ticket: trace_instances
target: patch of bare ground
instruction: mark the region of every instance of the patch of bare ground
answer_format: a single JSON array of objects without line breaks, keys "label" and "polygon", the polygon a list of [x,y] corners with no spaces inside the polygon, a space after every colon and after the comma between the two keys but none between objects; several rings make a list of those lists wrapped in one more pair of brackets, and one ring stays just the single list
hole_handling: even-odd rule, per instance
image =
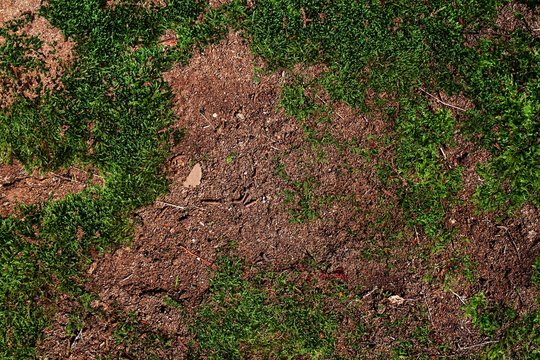
[{"label": "patch of bare ground", "polygon": [[[159,346],[154,333],[154,327],[139,321],[132,323],[129,315],[122,311],[117,304],[107,304],[97,300],[92,302],[93,314],[91,319],[85,319],[84,329],[67,334],[66,330],[72,323],[71,313],[77,316],[85,312],[77,301],[63,299],[56,310],[53,320],[54,325],[44,330],[44,339],[38,345],[39,359],[68,359],[72,360],[79,359],[83,360],[108,358],[123,359],[135,359],[152,357],[159,359],[182,359],[186,357],[186,350],[181,337],[174,339],[169,348]],[[123,336],[129,337],[130,341],[121,341]]]},{"label": "patch of bare ground", "polygon": [[15,163],[11,165],[0,165],[0,215],[5,217],[15,212],[19,204],[34,204],[46,201],[50,199],[57,200],[62,198],[69,194],[81,192],[89,184],[102,184],[102,179],[96,174],[89,178],[88,172],[79,169],[71,168],[53,173],[52,172],[41,175],[36,171],[29,175],[20,164]]},{"label": "patch of bare ground", "polygon": [[231,2],[231,0],[209,0],[209,3],[212,8],[218,8]]},{"label": "patch of bare ground", "polygon": [[[290,268],[307,258],[314,258],[319,262],[330,261],[330,271],[341,266],[351,247],[363,246],[360,236],[373,214],[364,215],[359,209],[376,206],[379,181],[374,173],[366,176],[367,163],[359,157],[343,153],[330,146],[325,148],[325,159],[320,161],[304,140],[304,135],[298,123],[276,110],[282,74],[263,76],[255,83],[253,76],[253,59],[247,43],[237,34],[231,34],[222,43],[209,47],[194,57],[188,66],[175,68],[165,75],[175,94],[175,109],[179,119],[175,127],[186,130],[186,136],[173,150],[168,169],[171,182],[170,193],[151,206],[138,212],[140,223],[131,246],[100,258],[90,267],[91,287],[99,296],[101,303],[109,307],[115,303],[125,310],[134,312],[140,320],[149,323],[155,329],[176,338],[188,336],[180,312],[164,306],[164,297],[170,297],[190,309],[201,301],[208,287],[208,282],[221,248],[234,247],[237,253],[251,263],[277,270]],[[315,196],[333,196],[340,199],[328,204],[315,204],[320,214],[318,219],[306,224],[291,224],[282,192],[288,187],[276,172],[277,161],[283,162],[291,179],[304,179],[306,171],[318,174]],[[355,112],[343,106],[336,109],[335,117],[341,119],[334,129],[344,140],[354,133],[360,139],[369,127],[380,127],[383,123],[359,121]],[[382,264],[374,264],[370,266],[349,265],[351,282],[388,287]],[[202,179],[199,187],[184,187],[184,180],[198,162],[202,167]],[[72,353],[73,358],[82,358],[94,343],[82,339]],[[105,341],[107,334],[101,334],[101,338]],[[63,326],[57,322],[53,328]]]},{"label": "patch of bare ground", "polygon": [[537,5],[535,6],[529,6],[521,2],[513,1],[500,8],[495,21],[495,25],[502,30],[511,32],[519,28],[530,32],[534,36],[540,36],[540,10]]},{"label": "patch of bare ground", "polygon": [[[69,39],[64,38],[60,30],[54,27],[44,18],[35,13],[39,7],[40,1],[19,2],[15,0],[14,5],[4,12],[3,20],[8,21],[29,13],[32,19],[13,35],[21,35],[38,38],[42,41],[40,49],[32,48],[26,55],[27,57],[40,62],[44,65],[43,69],[26,67],[22,65],[11,65],[11,73],[2,75],[0,79],[0,109],[9,107],[18,95],[29,99],[33,99],[53,89],[60,89],[62,85],[60,80],[65,70],[73,60],[73,50],[75,43]],[[6,40],[0,37],[0,42]]]},{"label": "patch of bare ground", "polygon": [[465,45],[471,47],[477,44],[480,39],[485,38],[491,38],[497,35],[506,34],[514,31],[518,29],[528,32],[533,36],[537,38],[540,36],[540,8],[536,5],[527,5],[521,2],[513,1],[499,8],[495,21],[494,27],[480,30],[479,32],[467,34]]},{"label": "patch of bare ground", "polygon": [[458,278],[456,282],[466,295],[471,295],[479,291],[483,291],[489,299],[497,303],[512,307],[522,314],[534,309],[538,293],[531,283],[532,265],[536,257],[540,256],[540,215],[538,209],[530,205],[526,205],[517,213],[513,217],[501,219],[492,214],[480,214],[471,206],[459,206],[454,209],[451,215],[451,221],[458,234],[453,245],[459,252],[467,256],[472,260],[472,264],[476,277],[474,281],[466,281],[462,278]]},{"label": "patch of bare ground", "polygon": [[17,18],[27,13],[34,13],[38,10],[41,5],[42,0],[0,0],[0,25],[6,22]]},{"label": "patch of bare ground", "polygon": [[[447,225],[456,234],[443,250],[433,253],[429,257],[429,267],[425,273],[430,275],[431,281],[425,286],[430,289],[425,294],[426,305],[430,310],[434,333],[443,338],[460,355],[470,355],[484,348],[486,339],[477,332],[469,319],[465,318],[461,309],[473,295],[483,291],[491,305],[503,306],[515,309],[521,317],[537,308],[538,291],[531,283],[532,265],[536,257],[540,256],[539,211],[531,206],[526,206],[512,218],[499,219],[495,214],[479,214],[477,210],[471,203],[457,206],[448,214]],[[464,184],[463,194],[474,192],[468,187],[476,187],[476,181]],[[465,173],[470,173],[468,168]]]}]

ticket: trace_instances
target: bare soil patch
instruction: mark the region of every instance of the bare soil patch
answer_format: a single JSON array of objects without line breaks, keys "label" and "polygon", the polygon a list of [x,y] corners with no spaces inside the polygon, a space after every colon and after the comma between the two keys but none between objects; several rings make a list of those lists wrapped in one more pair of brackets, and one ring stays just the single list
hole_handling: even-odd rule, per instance
[{"label": "bare soil patch", "polygon": [[[60,80],[65,70],[73,60],[73,50],[75,43],[69,39],[66,39],[59,29],[55,28],[44,18],[35,14],[41,2],[37,1],[11,1],[0,13],[0,24],[27,15],[31,16],[31,20],[22,27],[15,35],[23,35],[40,39],[42,43],[40,49],[32,49],[25,56],[44,63],[44,69],[32,68],[11,65],[11,74],[2,74],[0,81],[0,108],[6,108],[10,106],[17,96],[23,96],[28,99],[33,99],[53,89],[60,89],[62,85]],[[0,43],[6,40],[0,37]]]},{"label": "bare soil patch", "polygon": [[0,24],[17,18],[27,13],[35,13],[39,8],[41,4],[42,0],[0,0]]},{"label": "bare soil patch", "polygon": [[41,174],[36,171],[29,175],[20,164],[15,163],[11,165],[0,165],[0,216],[7,216],[14,213],[19,204],[35,204],[49,200],[57,200],[62,198],[71,193],[77,193],[83,190],[89,184],[101,184],[102,180],[96,173],[91,180],[87,172],[80,169],[72,168],[54,173]]}]

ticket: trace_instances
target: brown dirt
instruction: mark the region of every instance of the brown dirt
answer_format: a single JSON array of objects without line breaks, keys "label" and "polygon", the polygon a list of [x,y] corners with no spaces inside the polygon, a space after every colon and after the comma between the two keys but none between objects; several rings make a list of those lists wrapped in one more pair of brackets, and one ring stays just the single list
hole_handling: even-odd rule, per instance
[{"label": "brown dirt", "polygon": [[27,13],[35,13],[39,8],[41,4],[42,0],[0,0],[0,24],[17,18]]},{"label": "brown dirt", "polygon": [[[41,95],[48,90],[62,87],[60,79],[64,71],[73,59],[73,52],[74,42],[69,39],[65,39],[60,30],[54,27],[45,18],[35,15],[40,3],[39,1],[8,1],[7,7],[0,13],[0,26],[3,22],[15,19],[29,13],[33,19],[15,34],[24,34],[31,37],[38,37],[42,42],[42,47],[38,50],[34,50],[27,54],[30,57],[43,62],[45,70],[31,69],[20,66],[11,66],[12,74],[1,74],[0,85],[0,109],[9,107],[12,103],[16,94],[23,95],[27,98],[33,99]],[[4,40],[0,36],[0,42]]]},{"label": "brown dirt", "polygon": [[97,184],[101,184],[102,180],[98,175],[94,175],[91,180],[85,171],[72,168],[55,173],[49,173],[41,175],[37,171],[28,175],[20,164],[16,163],[11,165],[0,165],[0,216],[6,217],[14,212],[20,203],[25,204],[34,204],[46,201],[50,198],[54,200],[63,198],[68,194],[81,192],[89,183]]},{"label": "brown dirt", "polygon": [[217,8],[226,4],[230,3],[231,0],[209,0],[210,7]]},{"label": "brown dirt", "polygon": [[485,38],[492,38],[497,35],[510,33],[517,29],[520,29],[529,33],[533,36],[537,38],[540,36],[540,9],[538,6],[532,7],[517,1],[513,1],[499,8],[495,22],[495,29],[484,29],[477,33],[473,33],[466,35],[466,41],[465,45],[471,47],[477,44],[480,39]]},{"label": "brown dirt", "polygon": [[531,7],[515,1],[507,4],[500,9],[495,22],[496,26],[502,30],[511,32],[518,28],[520,28],[526,31],[530,31],[535,36],[540,36],[539,30],[540,28],[540,11],[537,6],[535,7]]}]

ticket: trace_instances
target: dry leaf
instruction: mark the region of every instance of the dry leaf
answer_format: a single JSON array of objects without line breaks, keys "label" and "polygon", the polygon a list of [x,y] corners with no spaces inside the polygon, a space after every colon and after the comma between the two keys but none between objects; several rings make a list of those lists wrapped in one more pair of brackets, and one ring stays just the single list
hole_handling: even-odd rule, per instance
[{"label": "dry leaf", "polygon": [[184,187],[196,187],[200,185],[202,177],[202,170],[201,166],[198,162],[193,168],[183,184]]},{"label": "dry leaf", "polygon": [[400,305],[404,303],[406,301],[403,298],[397,295],[393,295],[388,298],[389,302],[394,305]]},{"label": "dry leaf", "polygon": [[172,47],[177,45],[177,39],[175,38],[169,38],[171,39],[167,39],[160,42],[161,45]]},{"label": "dry leaf", "polygon": [[92,274],[93,274],[97,267],[97,262],[93,262],[89,267],[87,271],[87,273],[91,275]]}]

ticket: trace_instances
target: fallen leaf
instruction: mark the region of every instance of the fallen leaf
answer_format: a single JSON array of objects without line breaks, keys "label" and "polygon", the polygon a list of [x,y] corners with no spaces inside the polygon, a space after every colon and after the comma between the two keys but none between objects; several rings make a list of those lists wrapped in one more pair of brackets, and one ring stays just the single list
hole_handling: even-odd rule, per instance
[{"label": "fallen leaf", "polygon": [[170,38],[172,39],[167,39],[160,42],[161,45],[172,47],[177,45],[177,39],[175,38]]},{"label": "fallen leaf", "polygon": [[398,295],[393,295],[388,298],[389,302],[394,305],[400,305],[404,303],[405,301],[405,299],[404,299]]},{"label": "fallen leaf", "polygon": [[184,187],[196,187],[200,185],[202,177],[202,170],[201,166],[198,162],[193,168],[183,184]]},{"label": "fallen leaf", "polygon": [[93,274],[97,267],[97,262],[93,262],[89,267],[87,271],[87,273],[91,275],[92,274]]}]

